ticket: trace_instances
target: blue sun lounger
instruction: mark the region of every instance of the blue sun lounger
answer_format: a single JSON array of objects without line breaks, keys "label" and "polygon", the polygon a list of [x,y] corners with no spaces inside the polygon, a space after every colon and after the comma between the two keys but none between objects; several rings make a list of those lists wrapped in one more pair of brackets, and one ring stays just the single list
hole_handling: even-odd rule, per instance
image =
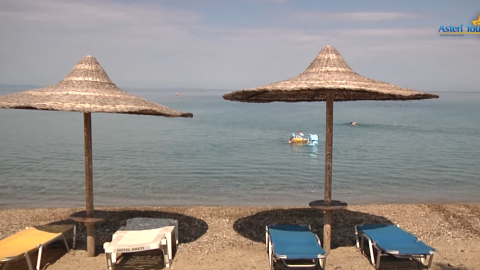
[{"label": "blue sun lounger", "polygon": [[[321,246],[320,238],[311,232],[310,226],[300,225],[293,225],[279,224],[279,225],[266,226],[266,241],[267,251],[269,255],[270,268],[273,270],[275,261],[280,260],[288,267],[316,267],[320,266],[324,269],[326,258],[326,253]],[[311,263],[307,264],[292,264],[291,260],[300,260],[307,261],[311,260]]]},{"label": "blue sun lounger", "polygon": [[[436,254],[436,250],[418,239],[417,237],[407,232],[395,225],[376,224],[378,225],[359,225],[355,226],[356,240],[356,245],[363,254],[364,252],[363,245],[366,239],[368,240],[369,246],[370,259],[373,266],[377,269],[379,269],[381,256],[386,256],[391,255],[398,258],[405,258],[414,259],[420,262],[423,267],[427,269],[431,266],[434,254]],[[374,251],[374,247],[377,253],[377,257],[375,260]],[[428,258],[428,262],[426,265],[425,262]]]}]

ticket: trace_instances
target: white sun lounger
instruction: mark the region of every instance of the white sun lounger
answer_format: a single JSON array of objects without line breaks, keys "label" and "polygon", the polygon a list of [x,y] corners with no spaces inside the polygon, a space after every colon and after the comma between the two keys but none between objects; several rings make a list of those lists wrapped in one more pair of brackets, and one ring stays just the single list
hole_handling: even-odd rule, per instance
[{"label": "white sun lounger", "polygon": [[173,234],[175,230],[175,226],[168,226],[162,228],[146,230],[125,230],[117,231],[112,237],[112,241],[104,243],[104,247],[105,251],[108,269],[112,269],[117,262],[117,257],[124,253],[131,253],[158,249],[163,252],[165,265],[167,267],[171,267],[172,255],[172,250]]}]

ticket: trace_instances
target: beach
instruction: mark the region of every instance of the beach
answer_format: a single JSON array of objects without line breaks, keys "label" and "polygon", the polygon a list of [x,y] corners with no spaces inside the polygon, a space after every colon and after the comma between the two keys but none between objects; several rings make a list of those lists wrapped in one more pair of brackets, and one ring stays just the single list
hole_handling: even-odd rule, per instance
[{"label": "beach", "polygon": [[[76,248],[67,253],[61,243],[54,243],[45,251],[41,269],[58,270],[106,269],[105,258],[102,247],[103,242],[110,241],[112,234],[130,218],[143,217],[173,218],[179,220],[179,245],[173,260],[172,269],[269,269],[268,258],[265,246],[265,226],[271,224],[287,223],[298,224],[311,224],[313,232],[322,238],[323,212],[309,208],[287,207],[259,207],[196,206],[192,207],[146,207],[124,208],[96,208],[110,212],[110,219],[96,225],[96,257],[86,257],[85,226],[77,226]],[[353,205],[344,210],[335,212],[332,228],[332,249],[327,261],[327,269],[343,270],[364,269],[374,269],[365,255],[359,252],[355,245],[354,224],[397,224],[407,231],[412,233],[427,244],[437,249],[431,269],[436,270],[471,270],[480,269],[480,204],[389,204],[387,205]],[[29,226],[52,224],[75,224],[68,218],[71,213],[83,210],[82,208],[22,208],[20,209],[0,209],[0,240]],[[417,269],[417,264],[411,261],[387,258],[382,258],[382,269]],[[133,268],[128,266],[143,258],[156,258],[145,254],[140,254],[127,258],[115,269],[160,269],[162,268]],[[26,260],[20,260],[9,265],[10,269],[27,270]],[[284,269],[283,265],[276,263],[276,269]],[[68,241],[71,247],[72,236],[68,234]],[[160,263],[161,256],[157,256],[157,267]],[[36,253],[31,259],[36,261]]]}]

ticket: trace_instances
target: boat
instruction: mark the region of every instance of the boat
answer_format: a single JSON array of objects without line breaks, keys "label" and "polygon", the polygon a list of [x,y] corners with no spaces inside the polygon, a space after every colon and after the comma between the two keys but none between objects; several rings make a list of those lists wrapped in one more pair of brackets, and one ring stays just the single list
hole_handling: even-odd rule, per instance
[{"label": "boat", "polygon": [[318,145],[318,135],[316,134],[309,134],[309,139],[307,143],[307,145],[312,145],[310,146]]},{"label": "boat", "polygon": [[292,134],[289,140],[289,143],[304,143],[308,142],[308,139],[304,138],[304,134],[300,131],[299,130],[297,134],[293,133]]},{"label": "boat", "polygon": [[304,138],[291,138],[289,142],[292,143],[304,143],[308,142],[308,139]]}]

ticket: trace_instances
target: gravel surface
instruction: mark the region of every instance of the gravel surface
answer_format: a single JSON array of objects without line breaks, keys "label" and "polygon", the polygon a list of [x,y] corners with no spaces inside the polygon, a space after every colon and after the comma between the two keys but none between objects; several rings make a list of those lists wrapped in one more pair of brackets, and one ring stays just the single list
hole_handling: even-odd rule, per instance
[{"label": "gravel surface", "polygon": [[[90,259],[85,256],[86,242],[85,226],[77,226],[76,250],[67,254],[64,251],[55,258],[45,260],[45,269],[105,269],[105,261],[102,244],[111,240],[111,235],[131,217],[157,217],[178,219],[179,223],[179,246],[173,264],[173,269],[269,269],[267,255],[264,244],[266,225],[279,223],[308,224],[312,226],[312,231],[322,238],[323,212],[309,208],[277,207],[183,207],[97,208],[109,212],[110,216],[107,221],[96,224],[96,248],[99,255]],[[332,229],[332,251],[328,260],[329,269],[341,270],[356,269],[372,269],[367,258],[355,248],[354,225],[379,223],[388,224],[396,224],[415,235],[428,244],[435,247],[440,253],[435,257],[432,269],[437,270],[473,270],[480,269],[480,205],[466,204],[427,204],[425,205],[372,205],[350,206],[345,210],[335,211]],[[29,226],[49,224],[74,224],[69,218],[70,214],[84,210],[69,208],[40,208],[36,209],[0,209],[0,240]],[[389,262],[388,257],[384,269],[418,269],[410,262]],[[12,269],[26,270],[26,264],[23,259],[11,265]],[[284,269],[279,264],[278,269]]]}]

